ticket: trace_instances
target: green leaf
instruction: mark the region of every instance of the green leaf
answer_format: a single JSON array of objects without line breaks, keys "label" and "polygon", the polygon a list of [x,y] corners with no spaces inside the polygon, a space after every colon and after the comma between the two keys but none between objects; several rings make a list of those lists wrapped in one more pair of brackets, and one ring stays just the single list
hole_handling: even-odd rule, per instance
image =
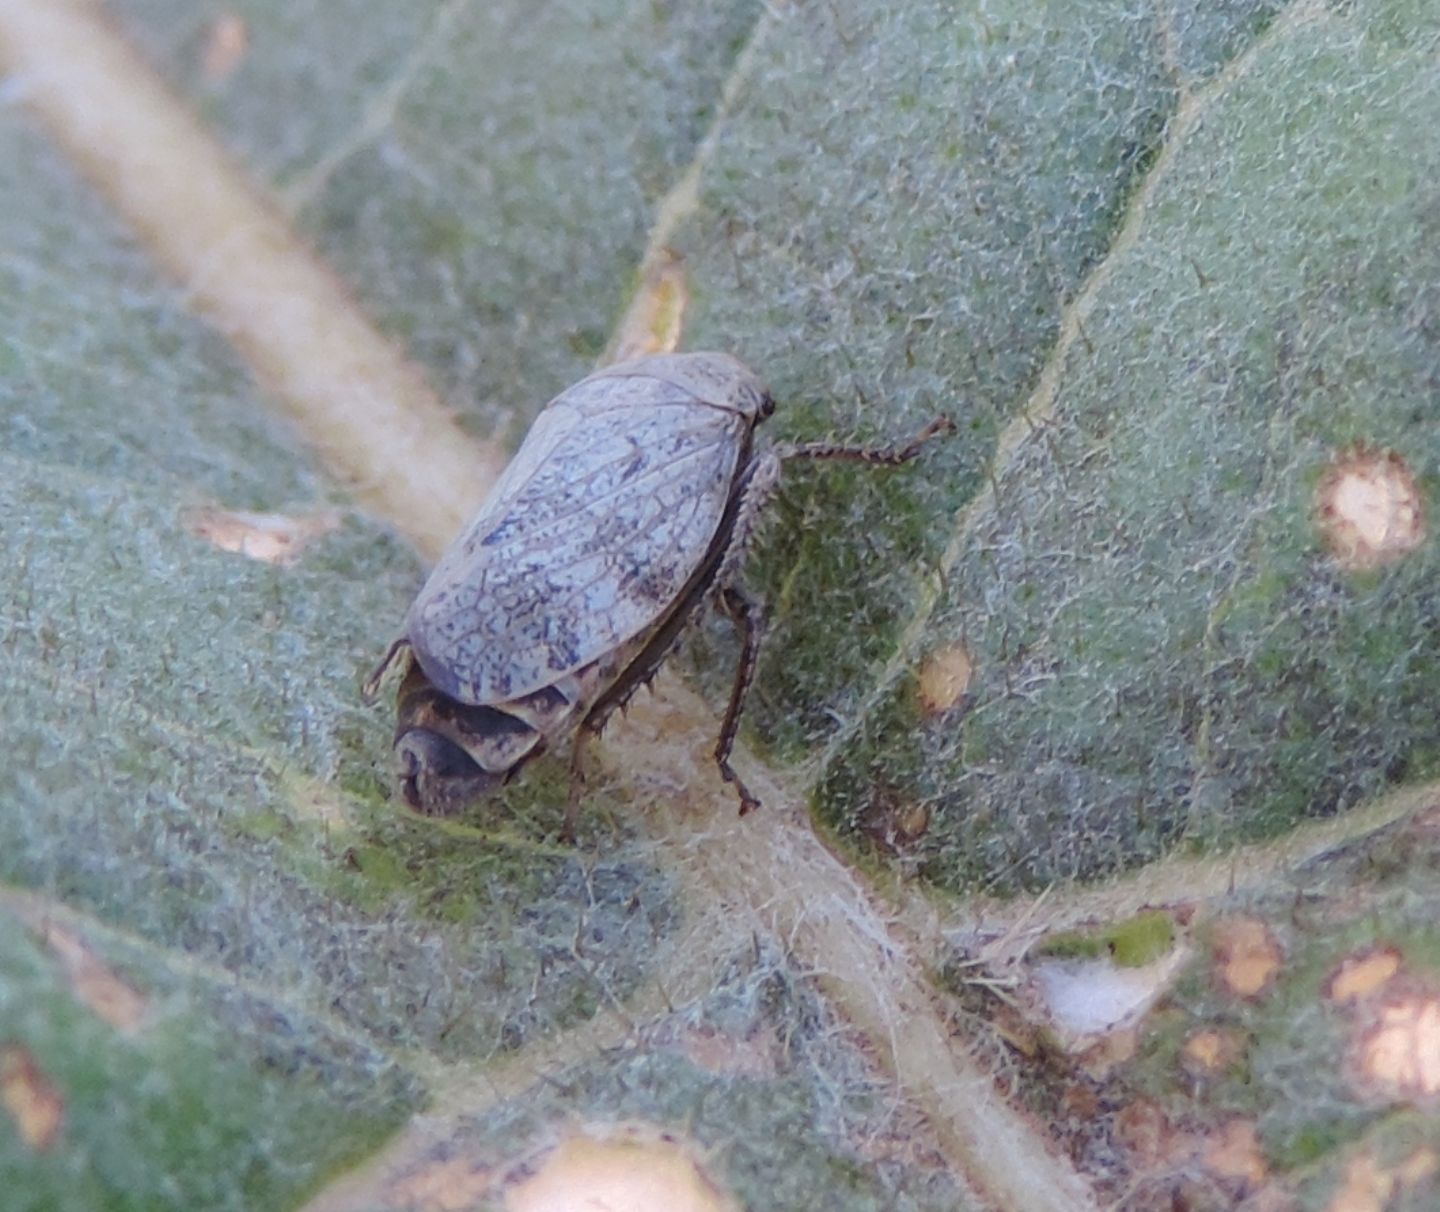
[{"label": "green leaf", "polygon": [[[751,1208],[1230,1207],[1249,1197],[1324,1205],[1369,1174],[1401,1206],[1431,1206],[1440,1138],[1430,1071],[1440,994],[1433,788],[1440,645],[1434,541],[1403,542],[1362,568],[1331,534],[1347,467],[1434,514],[1440,337],[1435,321],[1440,23],[1408,0],[994,4],[636,0],[282,4],[115,0],[112,17],[267,197],[275,230],[297,229],[480,438],[515,445],[544,402],[595,364],[658,258],[679,258],[687,349],[730,349],[767,378],[780,405],[763,439],[894,442],[944,412],[959,432],[903,469],[794,465],[745,571],[771,615],[746,727],[767,809],[738,822],[708,763],[738,646],[722,620],[698,627],[680,664],[710,713],[672,686],[607,738],[626,767],[588,785],[579,847],[555,842],[568,788],[560,760],[454,822],[409,817],[390,788],[390,721],[358,697],[424,573],[420,559],[334,463],[335,430],[322,437],[240,339],[204,326],[205,265],[166,268],[110,205],[116,169],[71,164],[36,79],[15,72],[0,119],[0,218],[0,736],[0,1153],[8,1208],[485,1207],[547,1164],[556,1139],[640,1122],[683,1145],[712,1188]],[[0,16],[7,60],[27,3]],[[437,501],[473,490],[433,474]]]}]

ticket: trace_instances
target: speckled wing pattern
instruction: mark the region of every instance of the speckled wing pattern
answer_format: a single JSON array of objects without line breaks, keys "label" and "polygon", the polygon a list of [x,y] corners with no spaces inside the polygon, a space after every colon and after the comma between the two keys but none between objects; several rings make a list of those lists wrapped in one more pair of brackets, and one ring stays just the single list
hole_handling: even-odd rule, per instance
[{"label": "speckled wing pattern", "polygon": [[535,691],[615,649],[661,619],[698,568],[721,522],[751,419],[732,407],[704,402],[685,386],[661,377],[600,374],[573,386],[546,407],[475,520],[438,564],[407,615],[406,632],[426,676],[445,693],[473,705],[499,704]]}]

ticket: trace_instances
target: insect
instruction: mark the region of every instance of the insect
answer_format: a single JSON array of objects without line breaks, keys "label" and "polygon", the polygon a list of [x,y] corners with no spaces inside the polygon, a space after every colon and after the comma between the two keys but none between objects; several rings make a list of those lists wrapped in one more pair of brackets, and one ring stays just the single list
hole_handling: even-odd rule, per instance
[{"label": "insect", "polygon": [[714,754],[720,774],[738,793],[742,815],[760,805],[729,761],[764,628],[762,605],[738,578],[743,555],[787,461],[836,459],[894,466],[914,458],[930,439],[955,427],[941,416],[903,446],[874,448],[808,443],[753,450],[754,429],[775,410],[772,396],[752,371],[726,353],[690,353],[645,357],[598,371],[563,392],[546,406],[473,521],[441,558],[407,613],[402,632],[364,687],[372,702],[389,669],[403,665],[393,751],[401,794],[409,807],[424,815],[453,815],[502,786],[552,745],[573,736],[571,797],[562,836],[572,837],[584,746],[659,668],[699,610],[713,602],[734,621],[742,640],[738,669]]}]

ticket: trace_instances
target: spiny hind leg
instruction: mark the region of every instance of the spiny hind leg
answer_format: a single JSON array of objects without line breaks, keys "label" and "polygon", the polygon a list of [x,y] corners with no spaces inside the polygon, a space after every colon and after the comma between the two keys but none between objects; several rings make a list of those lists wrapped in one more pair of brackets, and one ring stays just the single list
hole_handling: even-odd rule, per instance
[{"label": "spiny hind leg", "polygon": [[559,836],[561,843],[573,845],[576,840],[576,826],[582,799],[587,782],[586,762],[591,744],[600,730],[587,718],[577,727],[572,744],[569,768],[569,784],[566,809]]},{"label": "spiny hind leg", "polygon": [[719,563],[712,593],[740,632],[742,645],[737,672],[714,755],[723,779],[735,786],[741,802],[741,816],[761,805],[729,763],[746,697],[754,678],[765,627],[764,604],[739,582],[739,572],[765,508],[777,490],[784,463],[799,459],[856,461],[874,465],[895,466],[911,461],[934,437],[956,430],[952,419],[942,415],[928,424],[906,443],[882,447],[855,447],[825,443],[785,444],[755,457],[746,469],[739,489],[740,500],[728,543]]},{"label": "spiny hind leg", "polygon": [[760,644],[764,633],[764,611],[762,602],[740,584],[733,584],[720,588],[720,604],[739,630],[742,646],[735,678],[715,751],[715,759],[723,780],[734,785],[740,800],[740,814],[744,815],[761,806],[760,801],[729,764],[745,700],[755,675]]}]

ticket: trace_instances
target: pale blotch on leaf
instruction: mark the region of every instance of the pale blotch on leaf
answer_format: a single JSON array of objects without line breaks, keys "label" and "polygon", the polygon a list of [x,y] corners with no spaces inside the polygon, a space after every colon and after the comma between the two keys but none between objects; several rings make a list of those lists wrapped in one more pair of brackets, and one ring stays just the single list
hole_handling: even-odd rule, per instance
[{"label": "pale blotch on leaf", "polygon": [[1326,997],[1340,1005],[1350,1005],[1381,990],[1399,971],[1401,964],[1401,955],[1394,947],[1381,947],[1366,950],[1347,957],[1338,965],[1326,983]]},{"label": "pale blotch on leaf", "polygon": [[952,644],[931,652],[922,663],[917,680],[917,693],[921,709],[927,715],[938,715],[952,709],[965,693],[972,679],[973,661],[964,644]]},{"label": "pale blotch on leaf", "polygon": [[1417,481],[1402,457],[1396,452],[1360,443],[1336,454],[1320,478],[1316,494],[1317,522],[1327,546],[1338,563],[1348,571],[1368,571],[1396,562],[1419,547],[1425,537],[1424,503]]},{"label": "pale blotch on leaf", "polygon": [[739,1205],[719,1188],[675,1134],[644,1126],[627,1126],[576,1134],[524,1168],[524,1175],[505,1192],[505,1212],[593,1212],[597,1209],[624,1209],[628,1212],[739,1212]]},{"label": "pale blotch on leaf", "polygon": [[16,1044],[0,1048],[0,1100],[10,1115],[21,1139],[28,1148],[37,1152],[48,1150],[56,1143],[64,1121],[64,1101],[56,1087],[44,1073],[29,1050]]},{"label": "pale blotch on leaf", "polygon": [[1244,998],[1256,998],[1269,984],[1277,972],[1284,956],[1279,944],[1264,922],[1250,917],[1233,917],[1217,922],[1213,932],[1216,977],[1222,987],[1232,994]]},{"label": "pale blotch on leaf", "polygon": [[1109,955],[1093,959],[1046,959],[1035,962],[1030,986],[1056,1034],[1059,1045],[1072,1053],[1093,1048],[1096,1036],[1121,1030],[1137,1023],[1169,988],[1187,961],[1188,950],[1182,947],[1163,955],[1160,959],[1142,966],[1119,966]]},{"label": "pale blotch on leaf", "polygon": [[1379,1007],[1375,1016],[1357,1027],[1353,1045],[1353,1069],[1361,1086],[1387,1101],[1415,1101],[1432,1102],[1440,1093],[1440,995],[1433,991],[1422,991],[1395,997]]},{"label": "pale blotch on leaf", "polygon": [[1231,1119],[1211,1135],[1204,1151],[1204,1163],[1212,1174],[1235,1183],[1246,1189],[1254,1189],[1265,1181],[1268,1171],[1254,1121],[1247,1119]]},{"label": "pale blotch on leaf", "polygon": [[140,1026],[148,1006],[147,998],[119,976],[93,952],[79,935],[50,923],[43,932],[43,941],[60,962],[74,997],[117,1031],[132,1032]]},{"label": "pale blotch on leaf", "polygon": [[293,562],[310,542],[334,530],[340,525],[341,517],[337,511],[327,511],[303,517],[198,507],[186,513],[185,522],[187,529],[195,536],[210,542],[222,550],[239,554],[267,563],[286,564]]},{"label": "pale blotch on leaf", "polygon": [[242,63],[249,51],[249,28],[243,17],[234,11],[226,10],[217,15],[210,24],[205,35],[201,58],[202,73],[207,83],[213,86],[220,86],[228,82]]},{"label": "pale blotch on leaf", "polygon": [[293,808],[295,817],[300,820],[320,823],[334,834],[348,833],[353,827],[351,805],[333,785],[321,780],[287,771],[283,777],[283,784],[289,805]]}]

